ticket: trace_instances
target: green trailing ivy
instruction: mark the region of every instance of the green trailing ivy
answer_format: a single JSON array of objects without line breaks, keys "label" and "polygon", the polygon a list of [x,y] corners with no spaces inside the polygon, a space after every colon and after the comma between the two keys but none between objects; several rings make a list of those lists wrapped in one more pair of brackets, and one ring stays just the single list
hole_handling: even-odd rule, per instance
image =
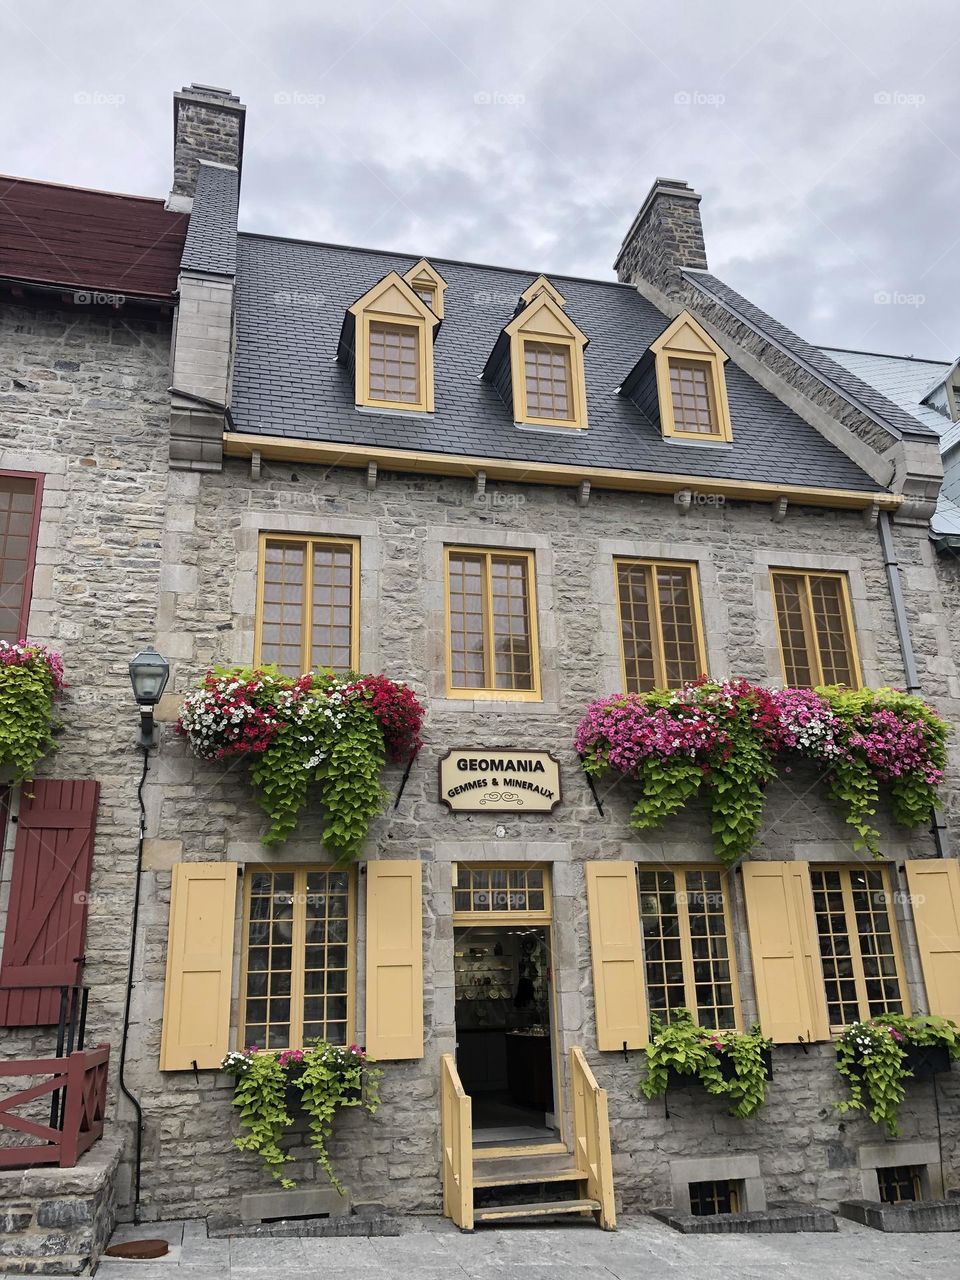
[{"label": "green trailing ivy", "polygon": [[12,644],[0,641],[0,766],[8,776],[7,781],[19,782],[32,776],[39,761],[56,748],[55,734],[62,727],[54,712],[56,700],[65,686],[61,655],[40,644]]},{"label": "green trailing ivy", "polygon": [[341,1196],[345,1187],[333,1170],[328,1144],[338,1110],[360,1106],[373,1115],[379,1107],[379,1082],[383,1072],[368,1061],[363,1050],[355,1045],[344,1048],[319,1040],[306,1050],[265,1051],[254,1048],[228,1053],[220,1066],[235,1076],[234,1104],[240,1111],[240,1123],[248,1132],[233,1140],[237,1149],[259,1155],[273,1178],[288,1190],[297,1184],[283,1172],[290,1158],[280,1145],[295,1121],[294,1111],[302,1110],[307,1118],[311,1146],[322,1169]]},{"label": "green trailing ivy", "polygon": [[658,826],[677,813],[702,789],[708,802],[715,854],[729,865],[750,852],[761,824],[765,786],[776,774],[779,760],[797,756],[815,763],[825,778],[832,799],[856,834],[853,845],[879,855],[879,834],[873,823],[882,791],[889,800],[894,821],[912,827],[928,819],[945,766],[947,725],[922,699],[891,689],[853,691],[839,688],[769,690],[741,679],[717,683],[701,680],[677,690],[611,696],[591,704],[578,726],[575,746],[589,775],[601,775],[612,768],[640,784],[631,815],[631,825],[643,831]]},{"label": "green trailing ivy", "polygon": [[199,690],[185,697],[177,727],[198,757],[208,760],[248,758],[256,800],[270,820],[263,841],[269,846],[282,842],[293,832],[312,791],[316,794],[325,816],[324,842],[341,863],[355,859],[384,798],[380,777],[386,758],[407,761],[419,750],[423,708],[409,688],[381,676],[340,675],[324,669],[293,680],[270,667],[259,669],[215,669],[207,674]]},{"label": "green trailing ivy", "polygon": [[755,1024],[748,1032],[724,1031],[714,1032],[698,1026],[686,1008],[673,1011],[670,1022],[664,1023],[654,1015],[651,1019],[652,1036],[646,1048],[646,1075],[640,1082],[640,1090],[647,1099],[663,1095],[667,1089],[670,1071],[697,1079],[709,1093],[726,1098],[730,1103],[730,1114],[747,1119],[763,1107],[766,1097],[766,1054],[772,1046]]},{"label": "green trailing ivy", "polygon": [[955,1024],[943,1017],[885,1014],[870,1020],[848,1025],[837,1040],[837,1069],[847,1084],[849,1097],[834,1104],[840,1114],[855,1110],[867,1111],[874,1122],[885,1127],[890,1137],[899,1136],[898,1113],[906,1093],[906,1084],[912,1075],[907,1064],[907,1047],[914,1046],[921,1048],[944,1047],[952,1059],[960,1058],[960,1035]]}]

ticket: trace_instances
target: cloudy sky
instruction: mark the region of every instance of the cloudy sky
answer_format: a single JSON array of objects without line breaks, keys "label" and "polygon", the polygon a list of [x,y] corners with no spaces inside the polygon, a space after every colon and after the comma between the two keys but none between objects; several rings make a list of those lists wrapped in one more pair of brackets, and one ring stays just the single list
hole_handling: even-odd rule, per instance
[{"label": "cloudy sky", "polygon": [[684,178],[700,191],[710,267],[812,342],[946,359],[960,353],[960,11],[953,0],[726,0],[682,0],[670,5],[642,0],[271,0],[165,0],[163,4],[0,0],[1,172],[116,190],[164,196],[171,182],[172,90],[193,80],[232,88],[248,107],[241,222],[245,229],[607,279],[623,235],[655,175]]}]

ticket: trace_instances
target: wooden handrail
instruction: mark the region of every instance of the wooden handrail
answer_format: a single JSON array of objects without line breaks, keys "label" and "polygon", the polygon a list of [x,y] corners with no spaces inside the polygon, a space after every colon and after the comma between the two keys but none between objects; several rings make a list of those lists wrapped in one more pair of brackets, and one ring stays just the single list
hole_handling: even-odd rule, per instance
[{"label": "wooden handrail", "polygon": [[580,1048],[575,1046],[570,1049],[570,1077],[575,1163],[587,1185],[587,1196],[601,1204],[597,1216],[599,1225],[606,1230],[615,1230],[616,1222],[607,1098],[606,1091],[600,1088]]},{"label": "wooden handrail", "polygon": [[[0,1126],[39,1140],[39,1144],[19,1146],[0,1146],[0,1168],[13,1168],[30,1165],[51,1164],[64,1168],[73,1167],[80,1156],[103,1134],[110,1046],[102,1043],[96,1049],[75,1051],[67,1056],[4,1062],[0,1063],[0,1077],[44,1076],[48,1078],[0,1099]],[[60,1126],[44,1125],[14,1113],[12,1109],[64,1089],[63,1119]]]},{"label": "wooden handrail", "polygon": [[450,1218],[463,1230],[474,1230],[473,1176],[472,1104],[461,1083],[453,1054],[444,1054],[441,1059],[442,1174],[444,1215]]}]

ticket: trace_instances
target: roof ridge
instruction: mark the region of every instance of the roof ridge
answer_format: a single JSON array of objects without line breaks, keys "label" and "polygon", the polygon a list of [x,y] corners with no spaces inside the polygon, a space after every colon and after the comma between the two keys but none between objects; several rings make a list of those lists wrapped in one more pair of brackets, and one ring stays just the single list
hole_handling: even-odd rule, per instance
[{"label": "roof ridge", "polygon": [[292,244],[301,244],[319,248],[339,249],[351,252],[399,258],[410,258],[414,263],[424,258],[431,263],[445,263],[449,265],[469,267],[524,276],[529,275],[535,278],[541,274],[549,280],[557,279],[625,289],[636,291],[634,285],[618,280],[601,280],[591,277],[535,269],[517,268],[453,258],[441,257],[435,255],[311,240],[303,237],[290,237],[255,231],[238,231],[238,237]]},{"label": "roof ridge", "polygon": [[154,197],[87,187],[41,179],[21,177],[7,174],[0,174],[0,183],[24,184],[55,188],[60,190],[78,192],[108,196],[119,199],[137,201],[164,206],[166,201],[161,197]]},{"label": "roof ridge", "polygon": [[893,353],[869,351],[861,349],[819,344],[813,344],[818,346],[819,350],[826,352],[840,352],[850,354],[858,354],[872,356],[884,359],[903,360],[926,364],[943,365],[947,368],[951,367],[951,362],[940,359],[918,357],[911,355],[901,355]]}]

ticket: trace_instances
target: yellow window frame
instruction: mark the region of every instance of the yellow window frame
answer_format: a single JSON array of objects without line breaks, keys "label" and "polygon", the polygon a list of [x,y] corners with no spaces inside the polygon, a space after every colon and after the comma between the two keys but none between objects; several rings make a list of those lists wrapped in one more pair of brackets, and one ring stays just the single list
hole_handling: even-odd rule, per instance
[{"label": "yellow window frame", "polygon": [[[890,872],[887,866],[871,864],[865,868],[831,863],[815,863],[810,866],[811,872],[825,870],[839,872],[847,936],[849,943],[849,957],[852,963],[859,1019],[864,1022],[872,1017],[866,985],[861,941],[853,901],[852,873],[861,870],[879,871],[882,878],[890,927],[896,973],[904,1015],[909,1015],[911,1010],[902,950],[890,882]],[[844,1024],[830,1024],[831,1036],[842,1032]],[[814,913],[814,926],[816,933],[817,954],[820,955],[820,937]],[[815,895],[816,887],[811,881],[811,893]]]},{"label": "yellow window frame", "polygon": [[847,572],[840,571],[771,567],[769,571],[771,598],[776,628],[782,675],[785,685],[788,679],[779,609],[777,605],[776,579],[779,575],[804,579],[804,589],[801,599],[801,607],[806,648],[811,675],[811,688],[821,686],[825,683],[812,595],[811,578],[828,578],[840,581],[841,593],[841,606],[848,644],[847,655],[853,679],[852,689],[862,688],[862,675]]},{"label": "yellow window frame", "polygon": [[532,926],[548,926],[553,923],[551,878],[549,864],[538,862],[516,862],[504,861],[476,863],[466,861],[453,864],[453,889],[456,894],[461,867],[464,871],[541,871],[543,879],[544,909],[539,911],[508,909],[497,911],[475,911],[453,910],[453,924],[458,927],[466,927],[486,925],[518,925],[522,923]]},{"label": "yellow window frame", "polygon": [[[743,1030],[741,999],[738,980],[735,935],[732,927],[730,899],[733,885],[732,870],[717,865],[695,863],[678,865],[647,864],[637,863],[638,901],[642,894],[640,887],[640,874],[645,871],[668,872],[673,876],[679,928],[681,956],[684,978],[684,1004],[695,1020],[699,1018],[694,976],[694,959],[687,897],[686,876],[687,872],[719,873],[723,889],[723,911],[725,935],[727,945],[731,992],[736,1030]],[[644,984],[649,999],[649,989],[646,966],[646,939],[643,932],[641,911],[641,938],[643,950]]]},{"label": "yellow window frame", "polygon": [[260,665],[262,658],[262,632],[264,617],[265,559],[267,544],[273,542],[304,544],[306,548],[304,572],[303,621],[301,645],[301,674],[312,671],[313,624],[314,547],[325,545],[351,548],[351,584],[350,669],[359,670],[360,541],[356,538],[287,533],[276,533],[262,531],[259,540],[255,625],[254,666]]},{"label": "yellow window frame", "polygon": [[[309,873],[343,871],[329,864],[305,865],[289,864],[251,864],[245,868],[243,880],[243,901],[241,947],[240,986],[238,997],[238,1048],[246,1045],[246,1012],[251,890],[252,878],[257,872],[294,873],[294,907],[291,945],[290,1044],[284,1048],[303,1048],[303,1014],[305,991],[305,953],[307,877]],[[357,922],[356,868],[348,868],[347,939],[347,1013],[344,1044],[351,1045],[356,1038]]]},{"label": "yellow window frame", "polygon": [[615,555],[613,563],[614,591],[616,596],[621,667],[624,689],[627,689],[628,679],[624,639],[624,627],[618,568],[622,565],[639,566],[649,569],[649,580],[653,588],[652,592],[648,587],[655,673],[655,689],[679,687],[668,683],[667,678],[657,572],[660,568],[669,569],[681,568],[690,571],[690,585],[699,674],[707,674],[706,647],[702,616],[698,565],[694,562],[649,559]]},{"label": "yellow window frame", "polygon": [[[557,334],[524,333],[515,338],[513,346],[514,366],[512,371],[517,422],[526,424],[570,428],[582,428],[586,426],[586,404],[582,368],[582,351],[575,338]],[[554,346],[562,349],[566,356],[570,391],[570,414],[569,418],[544,417],[532,414],[528,407],[526,372],[526,348],[528,344],[543,346]]]},{"label": "yellow window frame", "polygon": [[427,259],[421,259],[402,277],[418,295],[429,292],[431,296],[429,301],[421,297],[421,301],[430,308],[438,319],[442,320],[444,315],[444,294],[448,286],[446,281]]},{"label": "yellow window frame", "polygon": [[[444,548],[446,696],[452,699],[529,701],[542,701],[536,591],[535,555],[533,551],[453,545]],[[494,619],[491,562],[496,556],[523,560],[526,570],[527,605],[530,636],[532,690],[521,690],[494,687]],[[483,557],[485,561],[484,580],[484,687],[453,686],[450,561],[453,554],[460,554]]]}]

